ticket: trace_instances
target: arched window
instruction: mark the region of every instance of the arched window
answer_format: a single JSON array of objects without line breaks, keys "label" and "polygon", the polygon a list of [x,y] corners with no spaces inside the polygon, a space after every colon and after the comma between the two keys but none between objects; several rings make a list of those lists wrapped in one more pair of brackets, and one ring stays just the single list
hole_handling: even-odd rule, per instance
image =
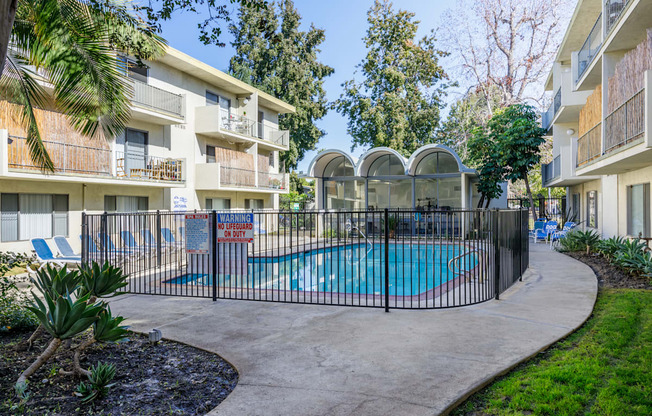
[{"label": "arched window", "polygon": [[455,158],[451,155],[445,152],[434,152],[421,159],[418,164],[415,173],[417,175],[428,175],[448,173],[455,173],[459,172],[459,167]]},{"label": "arched window", "polygon": [[374,160],[369,168],[367,176],[397,176],[405,174],[404,167],[399,158],[395,155],[391,154],[386,154],[388,155],[383,155]]},{"label": "arched window", "polygon": [[346,157],[342,156],[338,156],[329,162],[326,166],[324,170],[323,177],[341,177],[354,176],[354,169],[352,165]]}]

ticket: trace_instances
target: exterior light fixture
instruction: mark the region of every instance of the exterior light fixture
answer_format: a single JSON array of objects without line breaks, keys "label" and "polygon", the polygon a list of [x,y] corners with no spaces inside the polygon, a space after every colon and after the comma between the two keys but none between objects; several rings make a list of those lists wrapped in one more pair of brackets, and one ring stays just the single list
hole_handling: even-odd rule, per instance
[{"label": "exterior light fixture", "polygon": [[566,131],[567,135],[572,136],[575,132],[575,130],[571,128],[572,129],[569,129]]}]

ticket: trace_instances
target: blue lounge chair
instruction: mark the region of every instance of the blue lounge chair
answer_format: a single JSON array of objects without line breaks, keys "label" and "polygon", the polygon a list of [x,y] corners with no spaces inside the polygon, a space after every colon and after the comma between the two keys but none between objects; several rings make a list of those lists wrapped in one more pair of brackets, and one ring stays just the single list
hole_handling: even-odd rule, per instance
[{"label": "blue lounge chair", "polygon": [[63,236],[55,236],[53,239],[59,253],[63,257],[77,257],[81,258],[81,255],[74,252],[67,239]]},{"label": "blue lounge chair", "polygon": [[537,230],[535,234],[535,238],[534,242],[536,243],[539,239],[540,240],[546,241],[550,235],[556,231],[557,231],[557,227],[558,225],[557,221],[550,221],[545,224],[545,225],[544,229]]},{"label": "blue lounge chair", "polygon": [[157,244],[157,240],[149,229],[142,229],[141,231],[141,235],[144,247],[145,246],[150,246],[155,247]]},{"label": "blue lounge chair", "polygon": [[543,230],[546,224],[546,222],[545,221],[537,220],[534,224],[534,229],[529,232],[530,237],[534,239],[535,243],[536,241],[536,235],[538,231]]},{"label": "blue lounge chair", "polygon": [[61,267],[69,263],[77,264],[81,263],[81,257],[55,257],[45,239],[41,238],[35,238],[30,240],[32,246],[36,254],[38,262],[39,262],[41,267],[49,263],[55,264]]},{"label": "blue lounge chair", "polygon": [[551,246],[551,250],[552,248],[554,243],[558,243],[559,241],[560,240],[566,236],[566,234],[576,226],[576,223],[570,221],[565,223],[563,228],[562,230],[554,231],[551,236],[550,240]]},{"label": "blue lounge chair", "polygon": [[139,245],[136,240],[131,231],[121,231],[120,234],[122,240],[125,248],[134,252],[142,252],[151,246],[146,244],[142,245]]},{"label": "blue lounge chair", "polygon": [[170,228],[161,228],[161,233],[164,241],[166,245],[172,247],[177,248],[181,246],[182,244],[181,242],[177,242]]}]

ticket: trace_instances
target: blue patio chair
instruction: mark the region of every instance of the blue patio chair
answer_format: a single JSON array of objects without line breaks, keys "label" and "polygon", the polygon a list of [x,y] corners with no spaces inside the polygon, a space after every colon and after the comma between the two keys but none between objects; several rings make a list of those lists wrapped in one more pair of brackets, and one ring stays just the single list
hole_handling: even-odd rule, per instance
[{"label": "blue patio chair", "polygon": [[550,235],[556,231],[558,225],[557,221],[550,221],[546,223],[544,228],[536,231],[535,236],[535,241],[534,239],[535,244],[538,240],[541,240],[546,241]]},{"label": "blue patio chair", "polygon": [[575,228],[576,224],[575,222],[570,221],[565,223],[562,230],[558,230],[553,232],[551,235],[550,241],[551,249],[552,249],[554,243],[558,243],[561,239],[565,237],[568,232],[574,228]]},{"label": "blue patio chair", "polygon": [[63,236],[55,236],[53,239],[60,255],[64,257],[77,257],[81,258],[81,255],[74,252],[67,239]]},{"label": "blue patio chair", "polygon": [[69,263],[77,264],[81,263],[81,257],[55,257],[45,239],[41,238],[34,238],[30,240],[30,241],[33,248],[36,254],[38,262],[40,263],[40,269],[44,266],[49,263],[55,264],[61,267]]},{"label": "blue patio chair", "polygon": [[535,240],[536,243],[536,235],[538,231],[543,230],[547,222],[538,220],[534,222],[534,229],[529,231],[529,236]]},{"label": "blue patio chair", "polygon": [[[106,253],[115,254],[130,255],[135,252],[127,247],[123,247],[117,248],[109,234],[102,233],[98,233],[97,236],[99,241],[104,243]],[[89,241],[93,240],[89,238]],[[99,253],[102,250],[98,250]]]},{"label": "blue patio chair", "polygon": [[152,232],[148,229],[142,229],[141,231],[141,235],[144,247],[145,246],[150,246],[154,247],[157,245],[157,241]]},{"label": "blue patio chair", "polygon": [[122,240],[125,247],[130,250],[134,252],[139,251],[137,252],[142,252],[151,246],[146,244],[142,245],[139,245],[136,240],[131,231],[121,231],[120,234]]},{"label": "blue patio chair", "polygon": [[161,233],[164,241],[166,245],[176,248],[180,247],[182,243],[177,241],[176,240],[170,228],[161,228]]}]

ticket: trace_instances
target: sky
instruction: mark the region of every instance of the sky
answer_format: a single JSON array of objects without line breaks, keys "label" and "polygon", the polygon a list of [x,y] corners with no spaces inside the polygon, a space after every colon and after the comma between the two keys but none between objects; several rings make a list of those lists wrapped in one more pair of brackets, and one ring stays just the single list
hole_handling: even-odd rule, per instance
[{"label": "sky", "polygon": [[[311,23],[325,30],[325,41],[321,46],[320,61],[334,68],[334,74],[325,79],[324,86],[329,102],[337,99],[342,91],[341,84],[345,81],[354,77],[354,70],[367,53],[362,40],[368,27],[366,19],[367,10],[372,6],[374,0],[331,0],[327,1],[305,0],[295,0],[295,6],[302,17],[302,28],[308,29]],[[229,60],[235,52],[230,45],[231,37],[225,27],[221,38],[227,45],[222,48],[212,45],[203,45],[198,39],[197,22],[201,21],[202,17],[189,13],[175,14],[171,22],[165,22],[162,26],[163,36],[172,47],[226,72]],[[419,27],[418,38],[439,27],[442,12],[455,5],[455,0],[393,0],[394,7],[416,13],[416,19],[422,21]],[[326,116],[316,122],[317,126],[327,133],[317,145],[317,149],[334,148],[351,151],[351,139],[346,130],[348,121],[337,112],[330,110]],[[306,172],[311,161],[317,152],[309,151],[299,163],[297,171]],[[357,157],[365,150],[358,147],[352,154]],[[231,5],[230,8],[235,12],[237,5]]]}]

